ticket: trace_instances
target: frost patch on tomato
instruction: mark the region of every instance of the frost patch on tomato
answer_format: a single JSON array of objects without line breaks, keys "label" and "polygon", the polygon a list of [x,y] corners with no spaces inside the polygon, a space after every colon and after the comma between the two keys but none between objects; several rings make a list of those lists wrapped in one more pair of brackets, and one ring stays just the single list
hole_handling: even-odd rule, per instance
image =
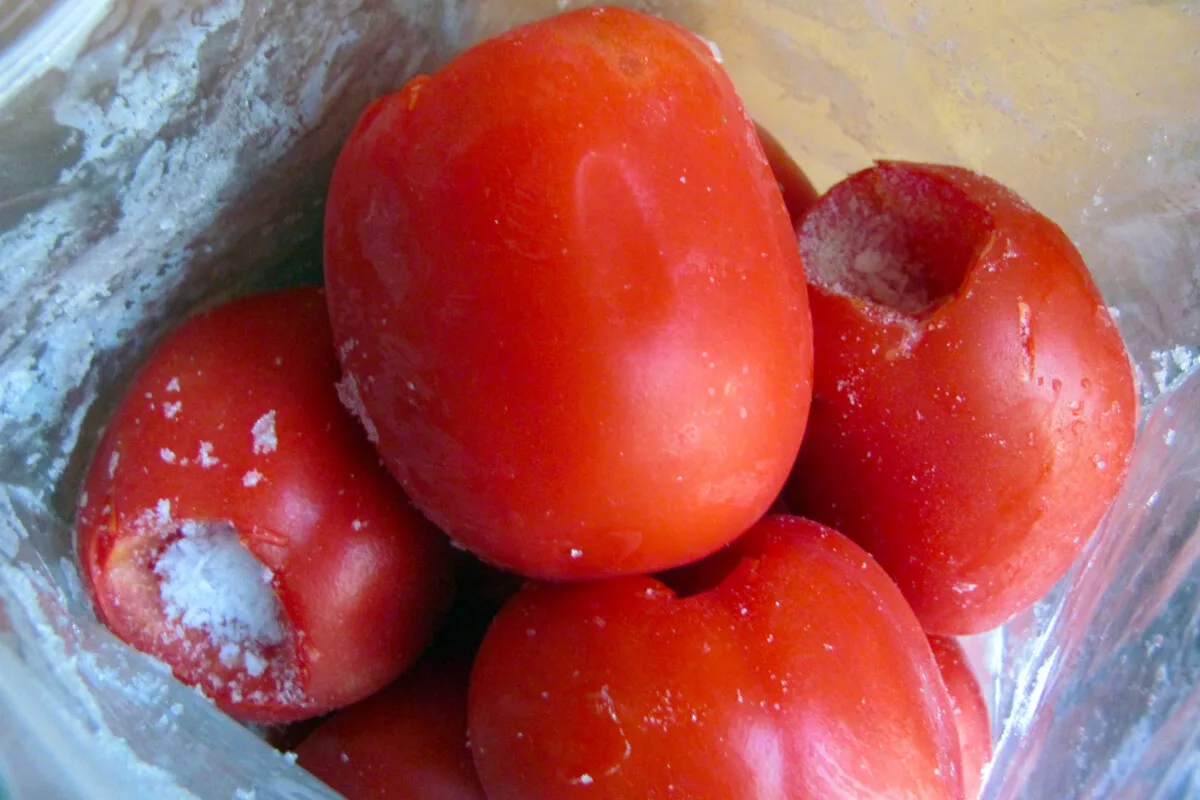
[{"label": "frost patch on tomato", "polygon": [[[152,649],[215,699],[257,707],[284,704],[304,705],[307,701],[282,604],[274,591],[274,574],[242,544],[231,522],[205,522],[172,520],[168,501],[138,521],[147,543],[155,538],[167,544],[146,566],[154,577],[144,590],[136,580],[123,581],[119,588],[125,598],[136,606],[140,595],[149,590],[161,617],[146,616],[142,623],[156,640]],[[134,578],[137,567],[125,577]]]},{"label": "frost patch on tomato", "polygon": [[363,427],[370,442],[377,445],[379,441],[378,430],[369,415],[363,402],[356,377],[351,372],[346,372],[343,377],[336,385],[337,394],[343,406],[355,416]]},{"label": "frost patch on tomato", "polygon": [[709,50],[714,60],[719,64],[723,64],[724,60],[722,52],[716,42],[701,36],[697,36],[701,42],[705,44]]},{"label": "frost patch on tomato", "polygon": [[181,536],[163,551],[154,568],[161,581],[159,588],[167,620],[206,632],[216,644],[279,643],[285,638],[281,620],[281,607],[272,587],[273,574],[242,545],[232,526],[226,522],[207,524],[184,521],[180,526]]},{"label": "frost patch on tomato", "polygon": [[[219,463],[220,459],[213,455],[214,446],[212,442],[201,441],[199,447],[196,461],[204,468],[210,468]],[[271,432],[273,441],[273,418]],[[255,452],[257,452],[257,443],[255,447]]]},{"label": "frost patch on tomato", "polygon": [[269,454],[276,451],[278,444],[276,433],[276,412],[271,410],[256,420],[252,427],[253,445],[253,454]]},{"label": "frost patch on tomato", "polygon": [[959,289],[979,255],[990,241],[993,225],[990,215],[953,185],[936,177],[903,172],[882,164],[875,169],[858,174],[837,185],[807,214],[799,232],[800,251],[809,281],[831,292],[867,301],[915,318],[927,315]]}]

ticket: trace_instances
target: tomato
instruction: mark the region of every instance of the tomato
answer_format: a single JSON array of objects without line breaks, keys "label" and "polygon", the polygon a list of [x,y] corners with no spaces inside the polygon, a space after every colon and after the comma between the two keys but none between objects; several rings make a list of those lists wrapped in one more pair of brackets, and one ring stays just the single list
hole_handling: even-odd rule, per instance
[{"label": "tomato", "polygon": [[339,373],[322,292],[301,288],[244,299],[189,318],[153,352],[117,408],[89,470],[77,517],[78,556],[98,615],[121,639],[169,664],[181,681],[198,686],[234,717],[269,723],[310,717],[361,698],[394,679],[428,644],[453,592],[450,552],[445,540],[409,505],[334,392]]},{"label": "tomato", "polygon": [[930,636],[929,642],[949,694],[959,738],[966,797],[970,800],[980,797],[983,774],[991,760],[992,744],[988,709],[979,683],[971,669],[961,645],[952,637]]},{"label": "tomato", "polygon": [[585,797],[602,798],[897,798],[962,798],[958,745],[948,697],[921,627],[893,583],[865,552],[835,532],[796,517],[770,517],[735,545],[745,556],[716,588],[682,599],[653,578],[630,576],[586,584],[528,584],[502,609],[485,638],[472,670],[468,709],[473,755],[490,800]]},{"label": "tomato", "polygon": [[755,124],[760,142],[784,200],[794,227],[798,229],[805,213],[816,204],[819,195],[807,176],[787,153],[782,144],[762,126]]},{"label": "tomato", "polygon": [[466,52],[433,76],[421,77],[367,109],[338,158],[326,211],[325,265],[330,308],[348,390],[388,466],[418,506],[455,540],[489,562],[536,578],[581,579],[668,568],[706,555],[737,537],[762,515],[782,487],[800,444],[811,394],[811,334],[803,274],[785,206],[744,108],[706,44],[671,23],[624,9],[586,9],[522,27]]},{"label": "tomato", "polygon": [[395,683],[375,695],[338,712],[320,725],[297,749],[298,763],[349,800],[485,800],[467,745],[467,683],[469,670],[465,662],[432,657],[425,659]]},{"label": "tomato", "polygon": [[898,583],[929,633],[966,634],[993,628],[1035,601],[1064,574],[1110,504],[1122,481],[1134,437],[1138,406],[1131,369],[1121,338],[1080,256],[1060,229],[1010,191],[988,179],[955,167],[886,162],[852,176],[830,190],[805,217],[798,238],[810,284],[816,365],[812,422],[786,493],[794,511],[836,528],[867,549]]}]

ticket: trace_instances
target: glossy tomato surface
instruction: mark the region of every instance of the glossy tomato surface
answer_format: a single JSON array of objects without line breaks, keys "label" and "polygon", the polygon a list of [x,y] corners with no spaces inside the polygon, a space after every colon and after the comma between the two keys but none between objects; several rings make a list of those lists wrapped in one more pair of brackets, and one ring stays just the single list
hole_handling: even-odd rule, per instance
[{"label": "glossy tomato surface", "polygon": [[983,774],[991,760],[992,744],[988,709],[978,680],[972,670],[961,645],[953,637],[929,636],[929,642],[949,694],[959,738],[965,789],[968,800],[974,800],[980,796]]},{"label": "glossy tomato surface", "polygon": [[929,632],[963,634],[992,628],[1035,601],[1063,575],[1109,506],[1121,482],[1134,438],[1138,404],[1131,369],[1119,334],[1077,250],[1059,228],[996,182],[958,168],[883,162],[834,186],[805,217],[799,235],[800,252],[810,276],[816,367],[812,421],[786,495],[795,511],[840,530],[870,551],[899,585]]},{"label": "glossy tomato surface", "polygon": [[801,266],[785,206],[739,97],[704,43],[672,23],[621,9],[589,9],[512,30],[463,54],[432,77],[422,77],[368,108],[339,157],[328,199],[325,253],[329,302],[345,375],[344,388],[390,468],[420,508],[453,538],[490,562],[537,578],[581,579],[666,568],[701,557],[734,539],[761,517],[782,486],[799,447],[811,394],[810,322]]},{"label": "glossy tomato surface", "polygon": [[168,663],[181,680],[198,686],[234,717],[265,722],[284,722],[314,715],[357,700],[391,681],[416,658],[431,638],[454,590],[450,551],[443,538],[408,503],[334,391],[339,376],[323,294],[314,288],[258,295],[189,318],[152,353],[115,412],[91,466],[78,511],[78,557],[98,615],[120,638]]},{"label": "glossy tomato surface", "polygon": [[349,800],[485,800],[467,744],[467,685],[469,670],[466,661],[446,661],[435,655],[422,660],[416,667],[391,686],[329,717],[297,749],[298,763]]},{"label": "glossy tomato surface", "polygon": [[716,588],[683,599],[652,578],[627,577],[581,585],[527,585],[500,611],[475,660],[469,696],[470,741],[481,779],[490,800],[539,800],[543,798],[821,798],[962,798],[957,737],[946,692],[924,634],[896,587],[864,552],[840,534],[792,516],[765,519],[735,545],[745,556]]}]

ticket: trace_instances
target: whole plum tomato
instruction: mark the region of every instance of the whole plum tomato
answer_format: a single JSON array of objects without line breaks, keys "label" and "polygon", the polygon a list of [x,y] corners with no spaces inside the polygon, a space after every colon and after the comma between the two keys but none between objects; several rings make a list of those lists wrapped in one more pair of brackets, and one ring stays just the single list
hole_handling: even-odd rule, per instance
[{"label": "whole plum tomato", "polygon": [[372,696],[338,712],[320,724],[297,749],[298,763],[349,800],[485,800],[467,744],[467,690],[469,670],[467,662],[431,654],[395,683]]},{"label": "whole plum tomato", "polygon": [[802,799],[962,798],[958,743],[948,696],[926,638],[898,589],[866,553],[838,533],[795,517],[769,517],[732,547],[744,556],[715,588],[682,599],[655,579],[631,576],[579,585],[528,584],[500,611],[477,654],[471,678],[468,711],[472,750],[483,786],[491,800],[538,800],[542,798],[778,798]]},{"label": "whole plum tomato", "polygon": [[597,7],[520,27],[469,50],[432,77],[421,77],[369,107],[348,139],[334,172],[326,215],[325,266],[331,313],[344,373],[342,392],[415,504],[467,550],[511,571],[545,579],[583,579],[668,568],[704,556],[736,538],[763,514],[782,487],[800,445],[811,395],[811,331],[802,269],[786,209],[743,105],[706,44],[674,24],[628,10]]},{"label": "whole plum tomato", "polygon": [[191,317],[166,338],[144,364],[112,418],[90,468],[77,514],[77,555],[98,615],[121,639],[169,664],[178,678],[200,688],[230,714],[248,720],[277,724],[316,715],[359,699],[387,684],[416,659],[433,635],[454,591],[450,550],[443,537],[410,506],[335,393],[339,373],[323,293],[316,289],[298,289],[250,297]]},{"label": "whole plum tomato", "polygon": [[953,637],[929,636],[929,642],[949,694],[959,738],[965,788],[967,800],[974,800],[980,796],[983,773],[992,758],[992,744],[988,709],[979,683],[971,669],[961,645]]},{"label": "whole plum tomato", "polygon": [[798,242],[810,283],[816,366],[811,424],[785,495],[796,512],[838,529],[870,551],[899,585],[929,633],[966,634],[993,628],[1035,601],[1063,575],[1109,506],[1122,481],[1136,431],[1137,401],[1131,368],[1119,334],[1078,252],[1060,229],[1002,185],[961,168],[885,161],[834,186],[804,218]]}]

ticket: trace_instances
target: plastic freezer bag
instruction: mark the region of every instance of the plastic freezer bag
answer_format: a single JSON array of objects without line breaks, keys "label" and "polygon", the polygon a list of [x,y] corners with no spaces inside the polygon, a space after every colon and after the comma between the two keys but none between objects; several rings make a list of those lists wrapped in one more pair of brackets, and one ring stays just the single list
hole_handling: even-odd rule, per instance
[{"label": "plastic freezer bag", "polygon": [[[0,8],[0,585],[0,774],[11,797],[302,798],[329,796],[322,786],[153,662],[120,644],[95,621],[72,563],[70,523],[82,472],[112,403],[156,338],[198,305],[318,273],[322,195],[339,142],[365,102],[494,32],[572,6],[562,1],[286,0],[8,0]],[[1130,346],[1145,399],[1144,424],[1127,484],[1107,520],[1067,578],[1035,609],[968,644],[992,707],[997,748],[985,798],[1200,797],[1200,378],[1193,377],[1200,334],[1200,9],[1196,2],[1019,0],[1002,4],[892,0],[705,1],[641,4],[715,41],[752,114],[777,135],[821,188],[879,156],[951,162],[983,171],[1010,185],[1064,227],[1085,254]]]}]

